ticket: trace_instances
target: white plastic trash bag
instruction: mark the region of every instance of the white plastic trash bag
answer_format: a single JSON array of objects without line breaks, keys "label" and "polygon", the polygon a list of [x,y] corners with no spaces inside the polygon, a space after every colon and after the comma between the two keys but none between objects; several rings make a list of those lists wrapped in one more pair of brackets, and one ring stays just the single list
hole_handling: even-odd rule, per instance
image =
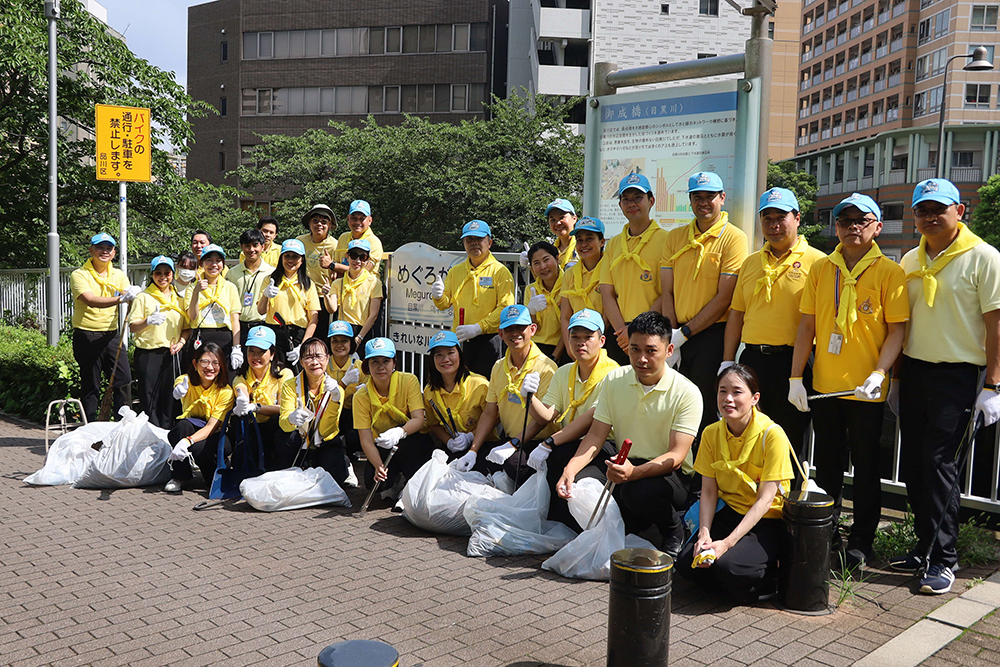
[{"label": "white plastic trash bag", "polygon": [[244,499],[257,510],[269,512],[304,508],[327,504],[346,507],[350,507],[351,503],[346,493],[326,470],[315,467],[303,470],[297,466],[283,470],[268,472],[260,476],[243,480],[240,485],[240,491]]},{"label": "white plastic trash bag", "polygon": [[91,422],[61,436],[55,440],[49,448],[44,465],[41,469],[25,478],[23,482],[33,485],[56,485],[71,484],[80,478],[90,461],[97,457],[98,451],[91,448],[94,443],[106,440],[117,424],[110,422]]},{"label": "white plastic trash bag", "polygon": [[467,502],[463,514],[472,531],[466,554],[471,557],[554,553],[575,537],[575,533],[562,523],[545,520],[549,506],[550,494],[543,465],[542,471],[534,473],[513,495],[496,498],[475,498]]},{"label": "white plastic trash bag", "polygon": [[493,487],[485,476],[476,471],[462,472],[449,466],[447,462],[447,453],[442,450],[434,450],[431,459],[421,467],[407,483],[401,495],[404,517],[416,526],[432,532],[454,535],[471,535],[471,530],[462,513],[468,500],[477,497],[496,498],[504,496],[504,492]]},{"label": "white plastic trash bag", "polygon": [[[594,526],[583,532],[542,564],[542,568],[569,578],[608,581],[610,576],[610,557],[614,552],[627,547],[633,548],[640,547],[656,549],[650,542],[630,534],[626,539],[624,522],[615,499],[610,498],[603,516]],[[582,527],[586,527],[594,511],[604,486],[597,479],[587,478],[573,485],[572,496],[568,502],[570,512]]]},{"label": "white plastic trash bag", "polygon": [[506,473],[503,469],[490,475],[489,477],[494,487],[500,490],[507,495],[511,495],[515,492],[514,482]]},{"label": "white plastic trash bag", "polygon": [[122,420],[115,423],[112,431],[104,440],[104,446],[89,463],[81,476],[74,484],[74,488],[99,489],[111,489],[150,486],[164,483],[171,477],[167,459],[172,449],[167,440],[167,430],[149,424],[147,416],[143,413],[138,415],[125,405],[119,412]]}]

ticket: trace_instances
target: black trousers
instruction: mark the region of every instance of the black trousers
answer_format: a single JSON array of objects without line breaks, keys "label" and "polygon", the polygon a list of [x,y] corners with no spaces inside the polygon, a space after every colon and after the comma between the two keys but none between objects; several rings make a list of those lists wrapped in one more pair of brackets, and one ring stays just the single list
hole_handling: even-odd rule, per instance
[{"label": "black trousers", "polygon": [[[808,442],[807,437],[810,413],[800,411],[787,400],[791,370],[793,346],[772,346],[746,345],[740,357],[739,362],[752,368],[758,374],[761,395],[758,408],[783,428],[800,461],[806,460],[808,451]],[[808,363],[803,374],[803,383],[808,393],[812,393],[811,389],[812,371]]]},{"label": "black trousers", "polygon": [[[748,602],[756,601],[760,594],[773,592],[776,584],[778,558],[785,529],[780,519],[769,519],[763,518],[729,550],[709,568],[692,568],[696,538],[689,541],[679,555],[677,569],[684,577],[706,588],[731,594],[741,601]],[[713,540],[726,539],[744,517],[726,504],[714,517],[710,533]]]},{"label": "black trousers", "polygon": [[627,352],[621,349],[617,341],[613,328],[609,325],[605,333],[606,338],[604,348],[610,358],[618,363],[622,366],[626,366],[630,365],[630,359]]},{"label": "black trousers", "polygon": [[[217,459],[219,440],[222,434],[221,429],[204,440],[193,442],[189,450],[201,472],[206,484],[210,485],[218,465]],[[188,438],[203,426],[189,419],[178,419],[168,434],[168,442],[174,447],[181,439]],[[171,478],[181,481],[193,478],[193,472],[188,459],[173,461],[171,465],[172,471]],[[228,456],[231,452],[231,447],[227,438],[224,455]]]},{"label": "black trousers", "polygon": [[164,348],[148,349],[135,348],[133,361],[138,382],[138,397],[141,411],[146,413],[151,423],[161,428],[170,429],[173,425],[173,415],[178,414],[172,394],[174,375],[173,359],[169,347]]},{"label": "black trousers", "polygon": [[548,357],[552,360],[559,366],[564,365],[572,361],[566,352],[564,351],[558,358],[554,356],[556,345],[540,344],[536,343],[537,347]]},{"label": "black trousers", "polygon": [[489,379],[494,364],[503,354],[501,340],[497,334],[484,334],[463,343],[463,350],[466,362],[470,370]]},{"label": "black trousers", "polygon": [[810,404],[815,434],[814,462],[816,467],[816,481],[835,501],[835,527],[841,510],[843,479],[849,460],[854,466],[852,494],[854,506],[854,520],[847,546],[851,549],[858,549],[870,557],[875,534],[881,513],[880,449],[884,402],[869,402],[835,398],[814,401]]},{"label": "black trousers", "polygon": [[275,347],[279,361],[287,367],[294,369],[298,367],[298,362],[294,365],[287,362],[287,353],[292,349],[300,345],[303,340],[305,329],[294,325],[287,325],[283,326],[275,324],[266,324],[275,332],[276,343]]},{"label": "black trousers", "polygon": [[305,469],[311,467],[320,467],[327,471],[339,485],[343,486],[348,474],[348,461],[345,453],[342,439],[338,436],[322,442],[318,447],[308,449],[305,453],[301,453],[302,441],[302,435],[297,431],[286,434],[286,441],[280,449],[278,467],[273,469],[281,470],[292,466],[298,456],[298,467]]},{"label": "black trousers", "polygon": [[699,332],[686,341],[681,348],[681,361],[678,370],[698,387],[703,399],[703,414],[699,430],[699,437],[706,427],[719,420],[715,385],[724,350],[725,322],[718,322]]},{"label": "black trousers", "polygon": [[[121,338],[117,330],[101,332],[89,331],[75,328],[73,332],[73,353],[80,370],[81,382],[81,399],[88,422],[93,421],[97,418],[101,397],[101,388],[102,374],[110,377],[116,365],[115,358]],[[127,391],[131,378],[127,350],[123,349],[118,357],[112,391],[113,405],[113,419],[123,405],[127,404]]]},{"label": "black trousers", "polygon": [[[557,485],[566,466],[576,453],[581,441],[578,440],[555,447],[549,456],[546,462],[548,466],[546,472],[547,479],[551,492],[548,519],[561,522],[577,532],[582,532],[585,526],[580,526],[569,510],[568,501],[558,496]],[[613,456],[615,452],[613,444],[606,442],[604,446],[598,451],[593,461],[576,476],[575,484],[583,479],[595,476],[595,470],[605,469],[604,462]]]},{"label": "black trousers", "polygon": [[[971,418],[979,388],[980,368],[971,364],[926,362],[904,356],[902,361],[900,387],[901,477],[906,484],[908,501],[913,512],[918,543],[917,552],[923,556],[932,545],[931,563],[953,567],[958,563],[956,547],[959,527],[960,490],[954,486],[961,467],[954,457]],[[977,448],[993,449],[993,429],[982,429],[977,440]],[[935,535],[934,524],[944,516],[940,530]]]},{"label": "black trousers", "polygon": [[[388,468],[388,476],[384,488],[390,488],[395,482],[398,475],[403,475],[408,481],[431,457],[432,453],[436,447],[434,440],[429,434],[416,433],[405,438],[399,442],[397,451],[390,462]],[[365,464],[364,474],[366,487],[370,489],[374,486],[375,467],[370,461]],[[390,454],[390,450],[378,448],[383,464]]]}]

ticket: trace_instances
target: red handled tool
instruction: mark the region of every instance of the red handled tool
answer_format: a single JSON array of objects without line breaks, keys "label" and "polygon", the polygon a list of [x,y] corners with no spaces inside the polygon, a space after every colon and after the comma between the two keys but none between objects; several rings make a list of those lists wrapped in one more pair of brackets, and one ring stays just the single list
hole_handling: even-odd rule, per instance
[{"label": "red handled tool", "polygon": [[[609,479],[606,483],[598,500],[597,504],[585,530],[589,530],[595,523],[599,523],[605,512],[613,493],[616,484]],[[615,465],[622,465],[627,459],[632,443],[631,439],[625,439],[617,455],[612,461]]]}]

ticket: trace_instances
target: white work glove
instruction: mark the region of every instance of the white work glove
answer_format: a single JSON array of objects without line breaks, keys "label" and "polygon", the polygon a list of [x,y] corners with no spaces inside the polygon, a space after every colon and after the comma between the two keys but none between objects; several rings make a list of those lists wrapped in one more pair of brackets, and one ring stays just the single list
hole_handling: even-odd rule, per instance
[{"label": "white work glove", "polygon": [[794,405],[800,412],[809,412],[808,397],[807,393],[803,384],[802,378],[789,378],[789,385],[788,401]]},{"label": "white work glove", "polygon": [[341,393],[338,382],[331,377],[327,376],[324,380],[324,391],[330,393],[330,400],[337,402],[339,402],[341,397]]},{"label": "white work glove", "polygon": [[310,410],[300,407],[292,411],[289,416],[288,419],[290,423],[297,427],[301,427],[310,421],[314,415]]},{"label": "white work glove", "polygon": [[295,364],[299,361],[300,353],[300,349],[301,345],[299,345],[289,351],[286,356],[287,360],[290,364]]},{"label": "white work glove", "polygon": [[256,411],[258,407],[256,403],[252,403],[248,395],[238,391],[233,412],[236,416],[241,417],[249,415]]},{"label": "white work glove", "polygon": [[166,322],[167,316],[160,311],[159,303],[154,308],[153,312],[148,315],[146,319],[147,325],[154,326],[158,326],[163,324]]},{"label": "white work glove", "polygon": [[455,333],[459,342],[462,343],[477,337],[483,333],[479,324],[470,324],[468,325],[461,325],[456,328]]},{"label": "white work glove", "polygon": [[357,367],[353,367],[344,374],[342,381],[345,386],[359,382],[360,378],[360,371]]},{"label": "white work glove", "polygon": [[449,451],[456,454],[469,448],[474,438],[474,434],[469,432],[459,432],[452,438],[447,441],[446,445]]},{"label": "white work glove", "polygon": [[132,285],[123,292],[120,295],[121,302],[127,303],[131,303],[137,295],[141,292],[141,287]]},{"label": "white work glove", "polygon": [[174,399],[182,399],[188,392],[190,387],[189,378],[186,374],[181,377],[181,381],[173,388],[172,395]]},{"label": "white work glove", "polygon": [[237,345],[232,348],[230,359],[231,367],[234,371],[238,369],[244,364],[244,355],[241,346]]},{"label": "white work glove", "polygon": [[670,357],[666,358],[666,363],[669,368],[675,369],[679,368],[681,361],[682,356],[680,350],[675,347]]},{"label": "white work glove", "polygon": [[719,368],[717,373],[717,377],[721,375],[726,369],[732,366],[737,362],[734,361],[722,361]]},{"label": "white work glove", "polygon": [[477,460],[477,453],[470,450],[461,457],[451,462],[449,465],[460,472],[467,472],[473,468]]},{"label": "white work glove", "polygon": [[183,438],[175,445],[168,457],[168,461],[179,461],[184,459],[188,456],[190,448],[192,444],[189,438]]},{"label": "white work glove", "polygon": [[528,251],[530,247],[528,243],[524,241],[523,245],[524,249],[519,256],[519,260],[520,266],[526,269],[529,268],[530,263],[528,256]]},{"label": "white work glove", "polygon": [[534,315],[546,309],[548,305],[548,301],[546,297],[537,293],[534,287],[530,288],[531,297],[528,302],[527,307],[530,314]]},{"label": "white work glove", "polygon": [[439,274],[436,279],[431,286],[431,295],[433,299],[440,299],[444,296],[445,286],[444,281]]},{"label": "white work glove", "polygon": [[857,399],[871,401],[878,400],[881,396],[881,385],[885,378],[883,374],[877,371],[873,371],[864,382],[854,390],[854,394]]},{"label": "white work glove", "polygon": [[528,372],[522,380],[521,391],[521,396],[526,399],[529,393],[533,394],[537,392],[540,384],[540,374],[537,372]]},{"label": "white work glove", "polygon": [[397,448],[400,441],[408,436],[402,427],[397,427],[389,428],[386,432],[381,433],[379,437],[375,439],[375,444],[380,448],[393,450]]},{"label": "white work glove", "polygon": [[899,397],[900,389],[899,380],[895,378],[890,380],[890,384],[887,396],[887,403],[889,408],[896,417],[899,417]]},{"label": "white work glove", "polygon": [[683,333],[681,329],[677,328],[679,329],[674,329],[671,338],[671,342],[674,347],[674,354],[677,354],[681,347],[688,339]]},{"label": "white work glove", "polygon": [[531,452],[528,458],[527,465],[537,471],[542,472],[545,468],[545,463],[552,450],[546,444],[541,444]]},{"label": "white work glove", "polygon": [[978,420],[978,416],[981,412],[984,417],[984,422],[983,426],[987,427],[997,422],[1000,417],[1000,393],[990,389],[983,388],[978,395],[975,405],[974,418]]},{"label": "white work glove", "polygon": [[271,299],[277,296],[279,292],[279,288],[275,284],[274,280],[272,278],[269,283],[263,290],[263,295],[268,298]]},{"label": "white work glove", "polygon": [[501,466],[510,456],[514,454],[516,450],[510,441],[492,449],[487,456],[487,461],[494,463]]}]

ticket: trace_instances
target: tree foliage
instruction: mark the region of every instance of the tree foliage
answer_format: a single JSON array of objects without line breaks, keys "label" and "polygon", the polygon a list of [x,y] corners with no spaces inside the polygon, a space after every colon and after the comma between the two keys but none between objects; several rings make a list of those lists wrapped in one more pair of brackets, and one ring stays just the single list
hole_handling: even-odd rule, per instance
[{"label": "tree foliage", "polygon": [[980,202],[972,212],[972,230],[992,246],[1000,248],[1000,175],[993,175],[978,191]]},{"label": "tree foliage", "polygon": [[811,244],[815,246],[823,246],[821,235],[824,226],[816,223],[814,214],[818,187],[817,178],[807,172],[797,170],[795,163],[791,161],[774,162],[769,160],[767,178],[767,188],[779,187],[789,189],[795,194],[800,206],[801,221],[800,226],[800,234],[805,235]]},{"label": "tree foliage", "polygon": [[253,151],[254,164],[237,169],[241,185],[272,200],[284,200],[278,208],[278,217],[289,229],[315,203],[328,203],[340,218],[339,232],[346,228],[343,218],[352,199],[365,199],[373,206],[374,228],[388,249],[412,241],[423,241],[442,248],[458,248],[461,226],[471,219],[483,219],[492,226],[496,250],[514,248],[524,239],[538,238],[549,232],[542,211],[555,196],[579,200],[583,174],[583,138],[563,124],[568,111],[578,100],[559,103],[537,95],[526,112],[523,100],[492,100],[488,119],[457,124],[434,123],[416,116],[407,116],[399,126],[380,126],[371,115],[358,128],[331,122],[329,130],[310,130],[297,137],[272,135],[261,137],[263,143]]}]

